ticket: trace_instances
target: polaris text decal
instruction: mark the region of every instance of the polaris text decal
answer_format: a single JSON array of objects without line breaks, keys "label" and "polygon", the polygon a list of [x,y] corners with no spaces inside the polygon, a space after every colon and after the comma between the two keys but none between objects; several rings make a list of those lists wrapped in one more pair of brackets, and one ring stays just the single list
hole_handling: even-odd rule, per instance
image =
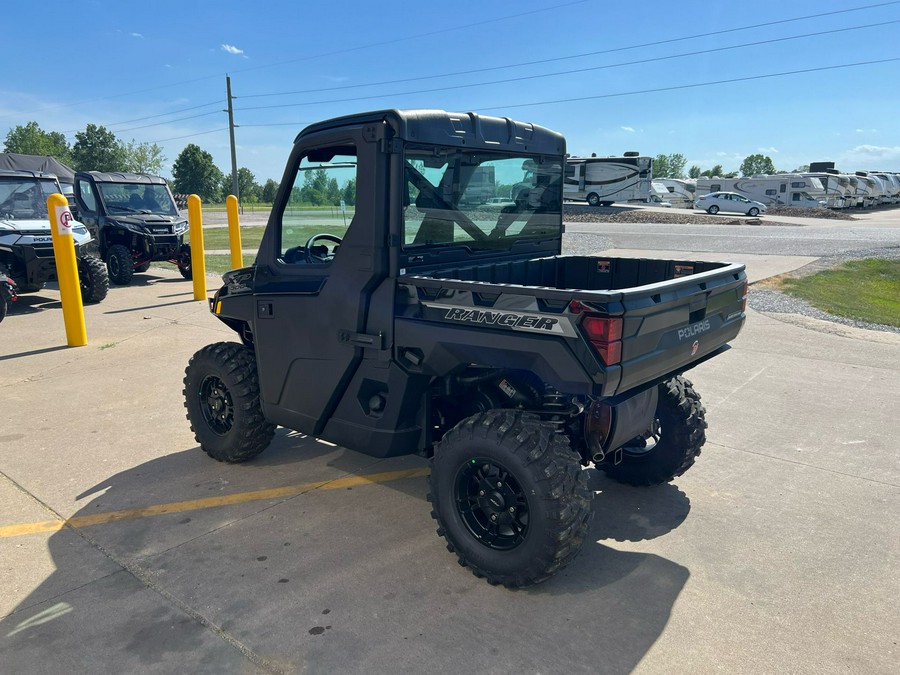
[{"label": "polaris text decal", "polygon": [[444,305],[425,305],[430,308],[441,311],[443,320],[472,325],[501,327],[516,330],[568,336],[571,337],[576,335],[571,323],[567,318],[530,313],[492,310],[473,309],[466,307],[455,307]]},{"label": "polaris text decal", "polygon": [[679,341],[689,338],[709,330],[711,327],[709,319],[693,324],[678,330],[678,337]]}]

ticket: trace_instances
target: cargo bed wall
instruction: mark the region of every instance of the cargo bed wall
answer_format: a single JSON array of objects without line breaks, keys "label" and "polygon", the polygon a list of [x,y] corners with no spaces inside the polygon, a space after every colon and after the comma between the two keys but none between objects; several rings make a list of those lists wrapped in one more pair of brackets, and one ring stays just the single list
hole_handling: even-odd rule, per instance
[{"label": "cargo bed wall", "polygon": [[618,290],[647,285],[726,267],[728,263],[692,261],[625,258],[613,258],[594,256],[560,256],[546,258],[443,269],[426,275],[432,278],[437,278],[562,289],[599,290]]}]

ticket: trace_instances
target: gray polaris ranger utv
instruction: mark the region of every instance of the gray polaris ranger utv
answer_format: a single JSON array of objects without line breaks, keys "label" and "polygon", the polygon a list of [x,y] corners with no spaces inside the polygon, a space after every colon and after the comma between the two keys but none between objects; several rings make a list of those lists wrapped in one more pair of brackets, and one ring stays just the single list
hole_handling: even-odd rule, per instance
[{"label": "gray polaris ranger utv", "polygon": [[[567,146],[562,135],[533,124],[469,113],[385,110],[329,120],[306,128],[296,139],[254,265],[229,272],[210,303],[211,312],[235,332],[237,340],[202,347],[189,362],[184,380],[185,407],[198,443],[214,459],[230,462],[248,461],[268,447],[278,424],[379,458],[415,452],[431,460],[428,497],[439,532],[459,561],[487,580],[516,588],[545,580],[571,561],[582,546],[592,511],[584,467],[593,466],[625,484],[652,485],[668,481],[691,468],[705,441],[705,410],[685,371],[723,352],[742,327],[747,285],[743,264],[561,255],[563,179]],[[477,177],[478,199],[466,196],[472,177]],[[484,195],[485,175],[494,179],[494,196]],[[516,201],[502,200],[516,186]]]}]

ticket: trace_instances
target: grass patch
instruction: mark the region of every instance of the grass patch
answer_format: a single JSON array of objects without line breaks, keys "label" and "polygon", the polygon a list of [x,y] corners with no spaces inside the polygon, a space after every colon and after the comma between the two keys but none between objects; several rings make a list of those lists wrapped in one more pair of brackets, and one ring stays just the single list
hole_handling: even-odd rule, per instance
[{"label": "grass patch", "polygon": [[[203,241],[205,250],[215,250],[230,249],[230,237],[228,228],[204,228],[203,233]],[[244,249],[258,249],[259,244],[265,230],[265,226],[243,226],[240,228],[241,236],[241,247]],[[185,235],[185,241],[189,243],[190,239],[189,235]]]},{"label": "grass patch", "polygon": [[780,280],[780,290],[804,300],[814,307],[834,315],[867,322],[900,327],[900,260],[867,259],[849,262],[839,267],[802,278],[787,278]]}]

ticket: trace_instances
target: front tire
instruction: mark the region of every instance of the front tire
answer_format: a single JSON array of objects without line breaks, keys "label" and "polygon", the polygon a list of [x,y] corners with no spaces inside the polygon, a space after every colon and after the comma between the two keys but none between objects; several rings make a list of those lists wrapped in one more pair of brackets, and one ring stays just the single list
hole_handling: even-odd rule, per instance
[{"label": "front tire", "polygon": [[681,475],[692,466],[706,440],[705,433],[707,426],[704,407],[700,402],[700,396],[694,389],[691,381],[681,376],[677,376],[660,384],[656,416],[646,434],[630,441],[622,449],[622,461],[618,465],[604,464],[599,466],[609,477],[619,482],[635,486],[649,486],[665,483]]},{"label": "front tire", "polygon": [[185,405],[188,419],[196,440],[207,454],[218,461],[233,463],[244,462],[256,456],[266,448],[273,438],[276,426],[265,419],[260,406],[258,377],[254,353],[251,349],[237,343],[221,342],[204,347],[192,357],[185,371],[184,386]]},{"label": "front tire", "polygon": [[437,533],[446,539],[448,550],[455,552],[461,565],[470,567],[475,575],[511,588],[526,586],[544,581],[568,564],[580,551],[592,513],[586,475],[564,437],[534,416],[511,410],[494,410],[470,416],[449,431],[436,446],[429,481],[429,500],[433,504],[432,516],[438,523]]},{"label": "front tire", "polygon": [[109,281],[107,267],[99,258],[89,255],[79,259],[79,277],[83,302],[87,304],[99,303],[108,295]]},{"label": "front tire", "polygon": [[595,207],[600,205],[600,200],[599,196],[595,193],[590,193],[587,197],[587,202],[589,206]]},{"label": "front tire", "polygon": [[715,205],[711,205],[707,210],[709,214],[715,215],[720,211],[719,207]]},{"label": "front tire", "polygon": [[178,269],[183,278],[187,280],[192,280],[192,265],[190,245],[184,245],[179,255],[179,260]]},{"label": "front tire", "polygon": [[132,278],[134,271],[133,258],[131,252],[126,246],[119,244],[115,244],[108,249],[106,262],[108,267],[108,275],[110,280],[117,285],[127,285]]}]

